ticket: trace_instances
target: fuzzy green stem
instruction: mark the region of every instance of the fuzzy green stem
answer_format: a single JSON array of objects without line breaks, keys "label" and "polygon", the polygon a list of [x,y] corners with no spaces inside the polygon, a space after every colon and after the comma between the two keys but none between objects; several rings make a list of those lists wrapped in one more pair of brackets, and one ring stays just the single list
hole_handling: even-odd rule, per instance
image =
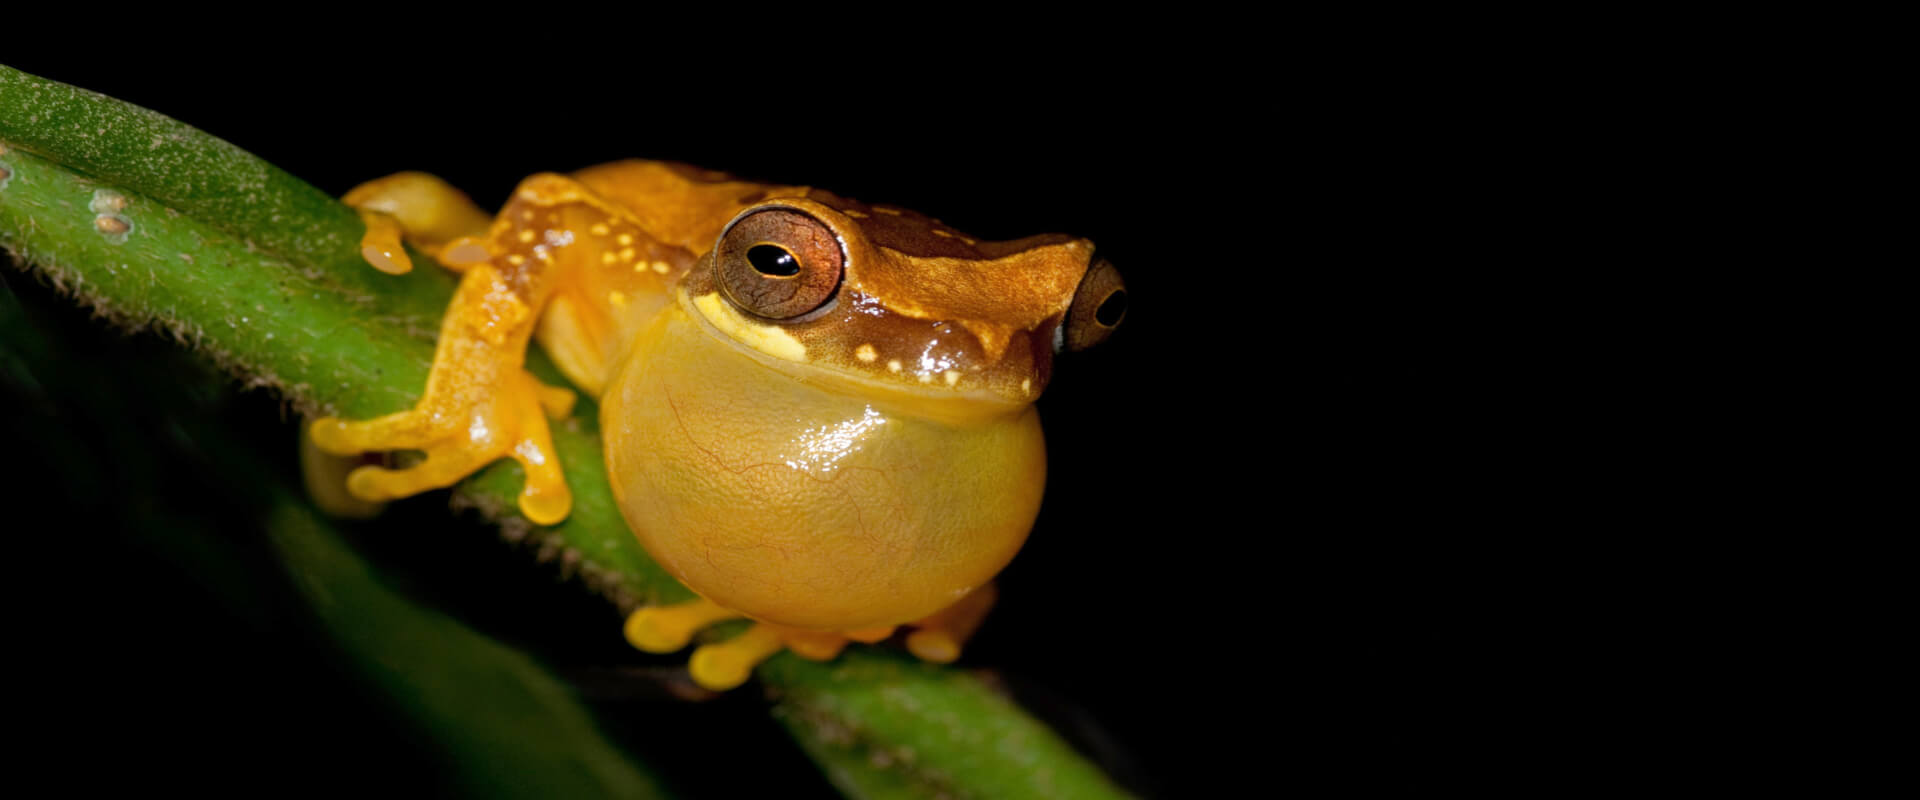
[{"label": "fuzzy green stem", "polygon": [[[250,385],[269,386],[303,411],[361,418],[409,408],[424,388],[440,316],[453,282],[430,268],[399,278],[378,274],[358,259],[359,221],[345,206],[229,144],[147,110],[0,67],[0,244],[90,307],[127,325],[157,327],[210,356]],[[1117,796],[1117,790],[1052,734],[979,684],[950,670],[905,663],[896,655],[854,652],[823,666],[782,654],[759,672],[795,731],[832,776],[847,757],[865,758],[867,781],[841,785],[850,792],[883,796],[883,782],[982,797]],[[523,479],[518,465],[504,460],[459,485],[455,499],[478,507],[512,535],[529,535],[622,609],[692,596],[640,549],[616,508],[605,476],[593,403],[584,403],[552,432],[574,496],[573,513],[559,526],[539,529],[518,516],[514,502]],[[850,740],[821,738],[827,730],[850,732]]]}]

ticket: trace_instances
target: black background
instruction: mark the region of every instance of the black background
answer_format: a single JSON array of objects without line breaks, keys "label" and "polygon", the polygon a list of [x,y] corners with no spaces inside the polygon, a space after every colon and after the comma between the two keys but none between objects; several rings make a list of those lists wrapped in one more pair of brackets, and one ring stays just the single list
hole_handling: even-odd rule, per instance
[{"label": "black background", "polygon": [[[826,62],[797,55],[716,65],[710,54],[611,47],[584,61],[536,51],[413,56],[347,43],[338,55],[263,49],[153,58],[12,60],[12,66],[149,107],[225,138],[333,194],[395,170],[432,171],[493,208],[524,175],[630,157],[669,159],[921,210],[984,239],[1058,231],[1088,236],[1125,274],[1133,302],[1124,328],[1100,350],[1061,362],[1041,406],[1051,460],[1047,502],[1027,548],[1001,578],[1002,601],[964,663],[997,672],[1025,701],[1137,791],[1187,797],[1200,783],[1387,788],[1475,784],[1509,766],[1511,736],[1536,710],[1514,699],[1543,655],[1516,653],[1512,638],[1533,635],[1528,585],[1551,582],[1556,553],[1528,549],[1511,510],[1535,502],[1524,435],[1546,390],[1523,378],[1531,359],[1490,345],[1531,335],[1513,310],[1508,254],[1478,238],[1514,200],[1484,160],[1485,111],[1440,82],[1296,70],[1283,63],[1101,52],[980,72],[927,70],[933,55],[905,50]],[[408,752],[355,727],[351,684],[294,667],[302,644],[222,638],[217,624],[182,620],[197,632],[161,660],[71,632],[15,646],[44,689],[99,718],[99,740],[142,751],[157,774],[239,785],[261,773],[311,769],[349,786],[359,770],[407,763]],[[603,701],[603,716],[633,715],[691,735],[630,734],[680,767],[668,779],[695,795],[767,788],[805,796],[829,791],[772,728],[749,692],[695,708],[625,698],[610,674],[655,662],[624,650],[607,610],[429,498],[394,511],[455,532],[387,546],[395,559],[461,565],[444,593],[484,629],[532,649]],[[190,594],[190,576],[116,572],[132,595]],[[265,438],[291,432],[270,397],[235,401]],[[766,770],[721,770],[745,739],[754,754],[788,753]],[[1016,32],[999,50],[1027,53],[1048,39]],[[34,591],[61,608],[65,581],[41,580]],[[84,597],[70,624],[118,604]],[[24,298],[48,294],[15,271],[5,273]],[[165,610],[190,615],[201,600],[151,600]],[[298,697],[286,715],[259,706]],[[111,533],[95,557],[115,561]],[[294,669],[283,684],[259,673]]]}]

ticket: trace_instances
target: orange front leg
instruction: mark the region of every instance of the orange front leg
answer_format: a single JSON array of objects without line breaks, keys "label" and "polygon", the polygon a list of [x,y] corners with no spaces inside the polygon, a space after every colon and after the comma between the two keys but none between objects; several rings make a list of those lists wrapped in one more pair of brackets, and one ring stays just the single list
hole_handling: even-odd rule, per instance
[{"label": "orange front leg", "polygon": [[403,172],[364,183],[349,191],[341,200],[356,209],[367,228],[361,247],[363,257],[377,269],[394,275],[411,271],[412,262],[400,245],[402,237],[448,266],[457,270],[489,256],[477,241],[472,249],[463,252],[448,247],[455,242],[486,233],[492,220],[462,192],[433,175],[419,172]]},{"label": "orange front leg", "polygon": [[555,524],[570,512],[571,496],[554,453],[546,416],[564,414],[571,406],[571,393],[543,385],[523,369],[525,351],[547,301],[559,287],[577,279],[598,253],[572,232],[596,226],[632,227],[577,183],[560,175],[542,174],[525,180],[484,237],[454,240],[457,248],[485,247],[486,259],[470,262],[444,319],[425,394],[413,409],[366,421],[316,420],[310,433],[321,450],[340,455],[382,450],[417,449],[426,451],[426,461],[401,471],[372,466],[358,468],[347,478],[350,493],[370,501],[393,499],[450,485],[500,457],[519,460],[528,474],[518,505],[530,520],[542,524]]}]

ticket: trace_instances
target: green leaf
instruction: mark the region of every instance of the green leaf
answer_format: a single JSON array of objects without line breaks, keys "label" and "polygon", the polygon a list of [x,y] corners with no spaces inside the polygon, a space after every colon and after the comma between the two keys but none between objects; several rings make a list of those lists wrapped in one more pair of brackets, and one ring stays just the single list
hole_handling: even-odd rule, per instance
[{"label": "green leaf", "polygon": [[[301,411],[363,418],[410,407],[424,388],[440,313],[451,295],[452,280],[434,269],[420,269],[400,278],[375,272],[357,257],[360,223],[351,211],[303,182],[218,139],[147,110],[0,66],[0,243],[82,302],[123,325],[159,328],[216,361],[248,385],[270,387]],[[762,682],[779,698],[782,718],[840,786],[851,793],[883,796],[907,786],[975,797],[1119,796],[1108,781],[1050,732],[983,685],[951,669],[908,663],[901,657],[856,648],[832,664],[814,664],[783,653],[761,668]],[[478,508],[513,538],[526,536],[622,609],[692,597],[650,558],[627,530],[606,482],[593,403],[585,402],[552,432],[575,499],[571,516],[557,527],[536,527],[519,517],[514,503],[522,481],[519,466],[504,460],[458,485],[455,501]],[[536,353],[529,365],[552,376]]]}]

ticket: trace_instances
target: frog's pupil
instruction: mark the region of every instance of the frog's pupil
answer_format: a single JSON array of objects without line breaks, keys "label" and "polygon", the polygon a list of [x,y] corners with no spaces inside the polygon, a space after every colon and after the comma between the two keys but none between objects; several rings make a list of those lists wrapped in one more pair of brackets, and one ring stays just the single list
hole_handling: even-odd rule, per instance
[{"label": "frog's pupil", "polygon": [[780,277],[790,277],[798,274],[801,266],[791,253],[783,248],[773,245],[761,244],[749,249],[747,255],[750,264],[759,272],[765,275]]},{"label": "frog's pupil", "polygon": [[1127,299],[1125,290],[1112,292],[1095,311],[1095,320],[1100,324],[1107,327],[1114,327],[1124,315],[1127,307]]}]

